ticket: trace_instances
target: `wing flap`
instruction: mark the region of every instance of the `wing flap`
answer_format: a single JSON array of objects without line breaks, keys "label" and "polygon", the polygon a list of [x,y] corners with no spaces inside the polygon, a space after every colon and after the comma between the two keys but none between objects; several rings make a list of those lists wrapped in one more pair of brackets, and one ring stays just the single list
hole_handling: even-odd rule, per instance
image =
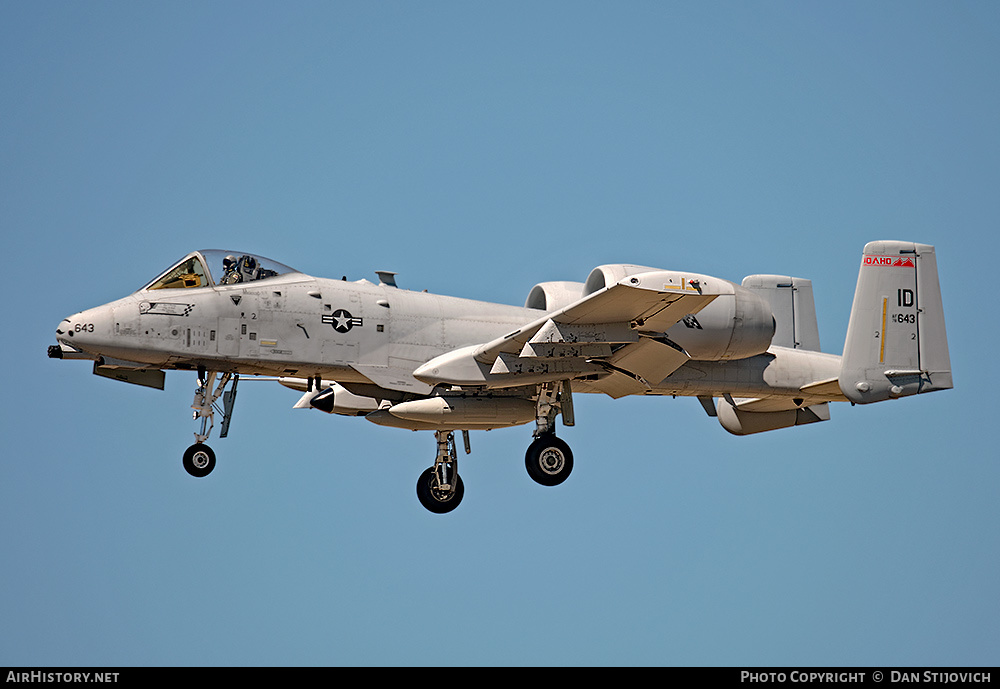
[{"label": "wing flap", "polygon": [[609,359],[609,363],[618,369],[622,369],[636,376],[649,389],[660,382],[691,358],[683,349],[665,338],[644,338],[638,343],[624,347],[618,351]]},{"label": "wing flap", "polygon": [[606,376],[591,384],[596,390],[616,399],[634,394],[642,394],[649,389],[647,384],[628,372],[621,370],[610,370]]}]

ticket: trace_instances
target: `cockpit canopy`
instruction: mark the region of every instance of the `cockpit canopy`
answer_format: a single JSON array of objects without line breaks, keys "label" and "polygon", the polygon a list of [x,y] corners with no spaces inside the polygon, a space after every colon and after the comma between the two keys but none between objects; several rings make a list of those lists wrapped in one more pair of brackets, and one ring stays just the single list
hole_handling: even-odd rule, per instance
[{"label": "cockpit canopy", "polygon": [[291,268],[267,258],[248,253],[218,250],[193,251],[145,286],[143,290],[179,289],[244,283],[296,272]]}]

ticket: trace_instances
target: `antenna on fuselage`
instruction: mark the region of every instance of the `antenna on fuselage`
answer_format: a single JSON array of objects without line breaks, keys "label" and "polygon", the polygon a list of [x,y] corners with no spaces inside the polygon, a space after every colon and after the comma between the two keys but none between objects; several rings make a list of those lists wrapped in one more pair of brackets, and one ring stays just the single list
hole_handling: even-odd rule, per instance
[{"label": "antenna on fuselage", "polygon": [[379,279],[381,285],[385,285],[391,287],[397,287],[396,283],[395,278],[396,273],[389,271],[378,271],[377,269],[376,274]]}]

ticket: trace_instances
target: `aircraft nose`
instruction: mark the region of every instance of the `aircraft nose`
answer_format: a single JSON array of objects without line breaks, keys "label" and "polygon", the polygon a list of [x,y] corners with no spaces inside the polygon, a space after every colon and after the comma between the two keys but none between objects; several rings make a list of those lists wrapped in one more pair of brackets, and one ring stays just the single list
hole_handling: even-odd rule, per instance
[{"label": "aircraft nose", "polygon": [[110,325],[111,319],[107,309],[103,307],[97,307],[73,315],[62,320],[56,328],[56,338],[58,342],[69,345],[74,348],[86,350],[90,347],[105,343],[110,335]]},{"label": "aircraft nose", "polygon": [[48,357],[53,358],[92,358],[91,355],[85,354],[81,346],[84,338],[78,338],[76,334],[84,330],[82,323],[84,322],[79,319],[80,313],[73,316],[62,319],[56,328],[56,340],[58,344],[48,347]]},{"label": "aircraft nose", "polygon": [[92,321],[84,316],[85,312],[80,312],[62,320],[57,328],[56,332],[58,340],[71,344],[82,334],[86,333]]},{"label": "aircraft nose", "polygon": [[64,318],[59,324],[56,329],[56,340],[61,343],[66,342],[68,343],[69,334],[72,329],[72,322],[70,318]]}]

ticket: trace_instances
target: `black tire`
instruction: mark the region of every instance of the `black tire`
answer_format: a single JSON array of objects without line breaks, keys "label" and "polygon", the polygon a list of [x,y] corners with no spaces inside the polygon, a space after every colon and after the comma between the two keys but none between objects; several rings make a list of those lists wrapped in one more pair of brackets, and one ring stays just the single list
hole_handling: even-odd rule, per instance
[{"label": "black tire", "polygon": [[195,443],[186,450],[183,456],[183,465],[186,471],[192,476],[200,478],[204,477],[210,474],[215,467],[216,463],[216,458],[213,450],[207,445],[200,443]]},{"label": "black tire", "polygon": [[464,486],[460,475],[455,475],[455,489],[449,493],[438,489],[438,478],[433,467],[425,470],[418,479],[416,487],[417,496],[422,506],[431,512],[438,514],[448,513],[458,507],[464,495]]},{"label": "black tire", "polygon": [[573,456],[568,444],[552,434],[545,434],[538,437],[528,448],[525,455],[525,463],[528,474],[533,480],[542,485],[549,486],[559,485],[567,479],[573,469]]}]

